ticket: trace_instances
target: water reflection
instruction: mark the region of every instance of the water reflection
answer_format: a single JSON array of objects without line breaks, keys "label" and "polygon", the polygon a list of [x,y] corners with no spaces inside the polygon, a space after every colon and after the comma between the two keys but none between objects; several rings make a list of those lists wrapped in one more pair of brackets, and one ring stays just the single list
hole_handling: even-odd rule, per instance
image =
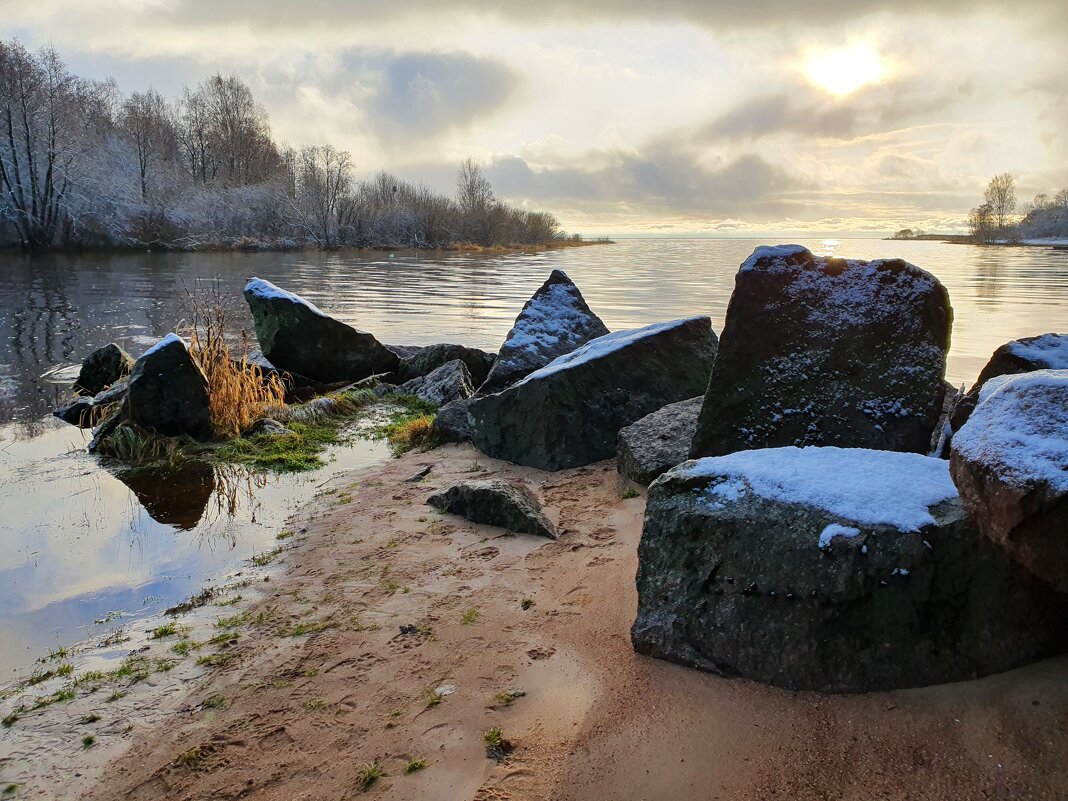
[{"label": "water reflection", "polygon": [[187,531],[195,528],[200,521],[216,488],[215,472],[212,466],[195,460],[159,469],[126,470],[116,473],[116,477],[132,490],[140,504],[151,518],[159,523]]}]

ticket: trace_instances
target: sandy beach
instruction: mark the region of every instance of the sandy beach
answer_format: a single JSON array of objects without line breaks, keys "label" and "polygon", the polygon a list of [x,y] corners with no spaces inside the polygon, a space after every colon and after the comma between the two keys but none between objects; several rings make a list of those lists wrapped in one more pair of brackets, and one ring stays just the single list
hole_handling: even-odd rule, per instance
[{"label": "sandy beach", "polygon": [[[628,636],[636,605],[634,577],[645,497],[626,498],[612,462],[550,474],[485,458],[467,446],[445,446],[334,479],[294,520],[277,522],[297,532],[272,581],[250,606],[233,608],[244,623],[222,666],[194,667],[190,659],[113,706],[79,698],[79,713],[94,703],[112,737],[97,757],[62,770],[60,761],[40,753],[42,797],[100,799],[473,799],[649,799],[1063,799],[1068,785],[1068,658],[1062,657],[975,682],[849,697],[794,693],[696,671],[634,654]],[[559,541],[514,535],[437,512],[424,503],[429,494],[455,480],[474,476],[524,480],[539,492],[561,533]],[[514,748],[503,760],[487,758],[483,734],[496,726]],[[360,770],[373,762],[383,774],[367,788],[359,787]],[[71,710],[53,709],[18,724],[32,728]],[[425,767],[406,773],[413,760],[425,760]],[[406,482],[429,465],[425,479]]]}]

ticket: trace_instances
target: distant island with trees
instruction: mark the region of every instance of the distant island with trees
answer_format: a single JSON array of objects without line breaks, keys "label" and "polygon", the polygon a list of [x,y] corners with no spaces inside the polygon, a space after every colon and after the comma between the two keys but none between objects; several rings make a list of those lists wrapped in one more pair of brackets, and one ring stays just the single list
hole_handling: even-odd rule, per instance
[{"label": "distant island with trees", "polygon": [[899,230],[889,238],[895,240],[931,240],[961,242],[973,244],[1020,244],[1054,242],[1068,243],[1068,186],[1052,194],[1039,193],[1019,211],[1014,176],[1006,172],[992,177],[984,193],[984,201],[968,213],[969,235],[951,235],[928,233],[918,229],[907,228]]},{"label": "distant island with trees", "polygon": [[449,197],[382,171],[369,180],[355,180],[352,154],[328,144],[290,147],[273,140],[267,113],[240,77],[214,74],[172,101],[152,89],[123,95],[113,80],[97,81],[73,75],[51,46],[32,53],[18,41],[0,41],[0,247],[27,251],[81,247],[196,250],[204,249],[385,248],[518,247],[584,243],[580,236],[565,234],[552,213],[515,208],[499,199],[477,163],[469,158],[459,166],[456,196]]}]

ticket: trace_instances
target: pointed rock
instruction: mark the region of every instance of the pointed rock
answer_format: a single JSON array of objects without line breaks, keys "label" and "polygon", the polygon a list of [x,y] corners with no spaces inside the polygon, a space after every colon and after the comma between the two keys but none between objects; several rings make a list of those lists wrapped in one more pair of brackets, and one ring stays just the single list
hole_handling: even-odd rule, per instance
[{"label": "pointed rock", "polygon": [[359,331],[327,315],[312,304],[297,295],[285,291],[265,280],[254,278],[245,285],[244,294],[254,318],[256,335],[264,357],[277,368],[324,382],[339,381],[357,381],[374,374],[391,372],[399,365],[400,357],[383,345],[371,334]]},{"label": "pointed rock", "polygon": [[84,359],[74,388],[77,393],[91,396],[96,395],[130,373],[135,360],[114,342],[98,349]]},{"label": "pointed rock", "polygon": [[647,485],[673,467],[687,460],[690,446],[697,426],[697,421],[703,402],[703,395],[668,405],[621,429],[618,435],[617,456],[617,469],[620,474],[637,483]]},{"label": "pointed rock", "polygon": [[213,434],[206,377],[190,355],[184,341],[173,332],[144,353],[136,362],[130,376],[123,412],[126,418],[141,426],[166,436],[188,435],[199,440],[209,439]]},{"label": "pointed rock", "polygon": [[478,395],[493,394],[515,383],[558,357],[573,351],[591,340],[609,333],[603,322],[590,310],[577,286],[561,270],[553,270],[550,276],[524,306],[507,336],[483,385],[478,388]]}]

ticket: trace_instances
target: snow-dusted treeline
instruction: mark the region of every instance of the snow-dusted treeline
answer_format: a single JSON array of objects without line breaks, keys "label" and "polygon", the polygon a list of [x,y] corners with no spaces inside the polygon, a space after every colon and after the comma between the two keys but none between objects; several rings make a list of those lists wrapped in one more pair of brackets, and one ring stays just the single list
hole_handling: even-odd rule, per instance
[{"label": "snow-dusted treeline", "polygon": [[0,247],[18,247],[27,250],[73,246],[139,246],[167,248],[345,246],[433,247],[459,243],[519,245],[549,243],[564,236],[552,214],[517,209],[498,200],[478,165],[469,159],[460,166],[455,199],[381,172],[371,181],[355,181],[352,156],[327,144],[290,148],[273,140],[268,116],[241,78],[215,74],[172,101],[151,90],[123,95],[113,81],[88,80],[72,74],[52,47],[30,52],[19,41],[0,41]]}]

